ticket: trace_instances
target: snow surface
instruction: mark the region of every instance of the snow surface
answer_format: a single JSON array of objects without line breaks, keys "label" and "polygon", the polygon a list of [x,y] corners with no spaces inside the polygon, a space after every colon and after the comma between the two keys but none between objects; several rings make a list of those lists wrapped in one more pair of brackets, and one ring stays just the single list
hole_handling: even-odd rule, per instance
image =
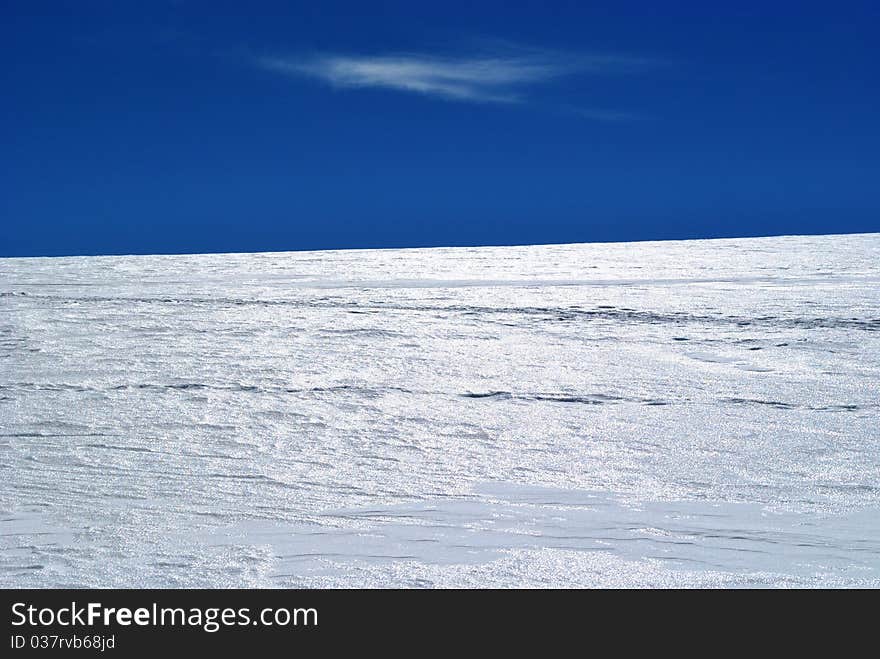
[{"label": "snow surface", "polygon": [[586,245],[168,256],[0,259],[0,587],[509,586],[880,586],[880,234]]}]

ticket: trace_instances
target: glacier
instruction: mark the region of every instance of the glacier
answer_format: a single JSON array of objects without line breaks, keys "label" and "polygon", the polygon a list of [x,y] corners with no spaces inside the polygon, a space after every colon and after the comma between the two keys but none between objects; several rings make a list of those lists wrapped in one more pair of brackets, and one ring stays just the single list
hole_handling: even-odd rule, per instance
[{"label": "glacier", "polygon": [[880,587],[880,234],[598,244],[231,254],[0,259],[0,587]]}]

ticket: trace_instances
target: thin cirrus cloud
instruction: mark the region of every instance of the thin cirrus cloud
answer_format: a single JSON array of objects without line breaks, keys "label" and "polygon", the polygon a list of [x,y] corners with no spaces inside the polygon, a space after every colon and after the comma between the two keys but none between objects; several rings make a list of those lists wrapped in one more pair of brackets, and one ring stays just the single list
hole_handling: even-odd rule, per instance
[{"label": "thin cirrus cloud", "polygon": [[488,103],[515,103],[527,100],[529,90],[536,85],[579,74],[610,74],[635,72],[645,68],[649,62],[635,58],[615,56],[598,56],[564,57],[539,54],[461,57],[444,57],[416,54],[365,56],[330,54],[307,57],[264,57],[258,59],[258,64],[268,70],[293,77],[315,78],[340,88],[381,88],[403,92],[409,92],[451,100]]}]

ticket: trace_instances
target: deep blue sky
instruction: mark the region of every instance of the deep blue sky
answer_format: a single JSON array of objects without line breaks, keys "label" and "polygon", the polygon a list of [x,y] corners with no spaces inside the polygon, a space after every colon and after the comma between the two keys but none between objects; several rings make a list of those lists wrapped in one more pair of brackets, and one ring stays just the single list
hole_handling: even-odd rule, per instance
[{"label": "deep blue sky", "polygon": [[394,246],[502,244],[880,231],[880,3],[748,3],[664,2],[294,3],[91,1],[51,2],[3,0],[0,11],[0,255],[207,252]]}]

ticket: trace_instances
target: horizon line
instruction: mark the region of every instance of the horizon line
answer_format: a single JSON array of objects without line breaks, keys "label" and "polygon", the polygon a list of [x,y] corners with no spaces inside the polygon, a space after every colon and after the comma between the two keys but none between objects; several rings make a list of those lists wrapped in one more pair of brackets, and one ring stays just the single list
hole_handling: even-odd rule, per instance
[{"label": "horizon line", "polygon": [[748,240],[782,238],[815,237],[866,236],[880,235],[880,228],[875,231],[861,231],[826,233],[822,232],[788,233],[749,235],[733,235],[702,237],[664,238],[640,238],[629,240],[604,240],[557,242],[465,244],[419,245],[393,246],[369,246],[289,249],[271,250],[218,251],[146,252],[125,252],[52,254],[0,255],[0,260],[23,259],[68,258],[107,258],[167,256],[236,255],[331,252],[362,251],[396,251],[450,249],[504,248],[523,247],[544,247],[582,245],[609,245],[638,243]]}]

